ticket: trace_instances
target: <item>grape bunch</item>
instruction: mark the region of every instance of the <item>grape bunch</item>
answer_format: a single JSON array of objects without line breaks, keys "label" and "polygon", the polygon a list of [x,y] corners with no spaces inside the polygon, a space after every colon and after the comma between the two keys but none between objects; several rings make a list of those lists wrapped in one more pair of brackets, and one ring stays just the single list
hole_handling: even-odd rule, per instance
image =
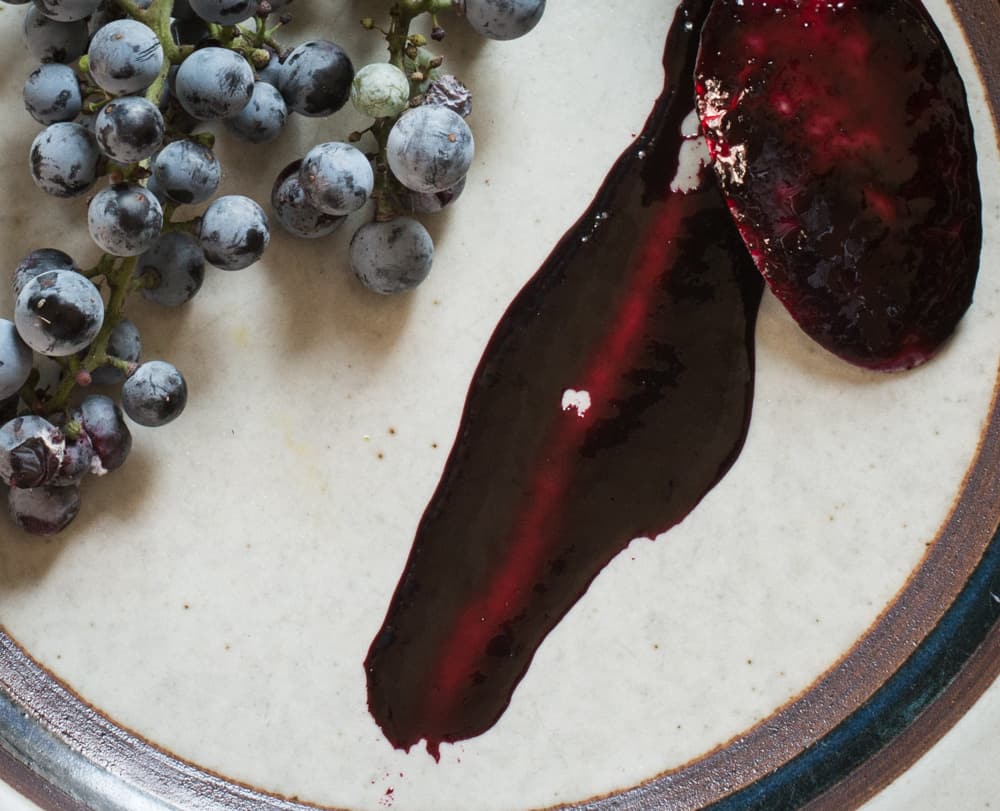
[{"label": "grape bunch", "polygon": [[[325,118],[351,103],[374,122],[364,133],[320,144],[280,172],[270,200],[277,223],[293,235],[312,238],[331,233],[374,199],[373,218],[357,229],[350,246],[350,264],[358,278],[372,290],[389,294],[414,288],[429,273],[434,248],[428,233],[413,215],[436,212],[460,196],[473,155],[473,137],[464,119],[471,111],[468,88],[441,70],[442,61],[409,26],[421,14],[433,15],[433,40],[444,38],[436,14],[454,7],[483,36],[505,40],[530,31],[542,13],[545,0],[397,0],[390,9],[389,62],[356,69],[345,50],[332,41],[315,39],[284,48],[275,36],[291,19],[283,7],[291,0],[33,0],[24,13],[24,41],[38,63],[22,88],[25,110],[43,127],[29,148],[28,167],[36,187],[62,201],[85,198],[88,231],[101,256],[87,268],[57,247],[40,247],[24,257],[13,271],[14,314],[0,321],[0,482],[7,487],[10,514],[17,526],[32,534],[51,535],[67,527],[81,509],[81,484],[90,475],[103,476],[124,464],[132,446],[131,424],[152,428],[170,423],[184,411],[189,393],[183,375],[167,361],[143,358],[140,330],[124,313],[133,293],[167,309],[187,304],[201,288],[208,266],[238,272],[259,260],[270,242],[270,218],[256,201],[242,195],[215,196],[223,172],[204,122],[221,122],[223,136],[265,145],[279,137],[294,115]],[[183,206],[202,206],[195,217],[177,217]],[[365,153],[355,146],[368,133],[375,148]]]},{"label": "grape bunch", "polygon": [[[350,241],[349,262],[355,276],[369,289],[384,295],[411,291],[429,275],[434,255],[433,239],[416,216],[437,213],[460,197],[474,156],[474,136],[465,119],[471,114],[471,92],[459,79],[443,70],[443,57],[432,52],[425,36],[410,32],[411,24],[423,14],[431,15],[431,39],[440,43],[445,35],[437,14],[451,8],[464,17],[476,32],[495,40],[511,40],[530,32],[544,13],[545,0],[402,0],[392,5],[388,29],[379,29],[372,17],[362,20],[363,27],[383,33],[389,50],[388,62],[367,64],[357,71],[350,85],[350,101],[356,110],[373,121],[366,130],[350,133],[345,141],[323,142],[281,170],[272,188],[271,205],[277,224],[293,235],[305,238],[324,237],[337,229],[347,217],[374,199],[374,216],[356,229]],[[355,145],[368,136],[375,146],[365,153]]]}]

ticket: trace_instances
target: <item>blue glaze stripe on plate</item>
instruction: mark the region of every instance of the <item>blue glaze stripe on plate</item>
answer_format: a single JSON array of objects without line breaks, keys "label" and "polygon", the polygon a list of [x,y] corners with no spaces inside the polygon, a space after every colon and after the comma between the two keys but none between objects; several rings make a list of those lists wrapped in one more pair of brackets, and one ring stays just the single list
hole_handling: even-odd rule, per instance
[{"label": "blue glaze stripe on plate", "polygon": [[711,806],[714,811],[749,811],[753,809],[798,809],[844,778],[893,740],[916,720],[950,685],[996,624],[1000,614],[1000,530],[994,536],[981,563],[949,611],[926,640],[875,696],[833,731],[775,773]]}]

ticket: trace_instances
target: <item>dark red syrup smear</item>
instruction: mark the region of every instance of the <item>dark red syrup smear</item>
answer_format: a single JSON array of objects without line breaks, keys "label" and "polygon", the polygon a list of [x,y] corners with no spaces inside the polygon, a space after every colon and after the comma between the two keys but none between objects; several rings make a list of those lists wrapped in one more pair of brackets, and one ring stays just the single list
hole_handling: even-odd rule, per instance
[{"label": "dark red syrup smear", "polygon": [[441,743],[479,736],[499,719],[544,638],[582,595],[604,566],[636,537],[655,536],[681,521],[730,468],[743,444],[749,420],[753,383],[753,330],[763,285],[708,169],[701,187],[687,194],[669,190],[678,166],[682,122],[694,109],[693,71],[698,38],[709,0],[684,1],[668,36],[664,61],[667,83],[639,139],[616,163],[592,205],[514,301],[495,331],[473,380],[455,444],[438,488],[420,523],[405,570],[366,662],[369,708],[388,739],[401,749],[423,740],[437,759]]},{"label": "dark red syrup smear", "polygon": [[704,26],[697,66],[698,104],[722,187],[748,247],[768,283],[805,332],[830,351],[855,365],[888,371],[913,367],[931,357],[951,334],[970,303],[978,269],[981,238],[981,207],[972,127],[962,81],[939,31],[917,0],[716,0]]}]

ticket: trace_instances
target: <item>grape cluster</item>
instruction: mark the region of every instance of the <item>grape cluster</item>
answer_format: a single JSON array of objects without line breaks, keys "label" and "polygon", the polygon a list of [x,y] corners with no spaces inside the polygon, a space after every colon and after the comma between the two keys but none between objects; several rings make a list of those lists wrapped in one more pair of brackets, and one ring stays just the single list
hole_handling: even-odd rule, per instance
[{"label": "grape cluster", "polygon": [[[462,82],[442,69],[443,57],[432,52],[425,36],[409,33],[412,22],[425,13],[432,17],[431,39],[439,43],[446,35],[436,15],[450,8],[463,15],[475,31],[490,39],[509,40],[531,32],[543,14],[546,0],[403,0],[392,5],[388,30],[378,29],[372,17],[361,21],[366,29],[382,31],[389,47],[389,62],[367,64],[358,70],[349,85],[349,99],[356,110],[373,121],[365,131],[351,133],[346,140],[321,143],[278,173],[270,200],[277,224],[296,237],[317,238],[334,232],[348,215],[362,208],[369,199],[374,198],[374,218],[356,229],[350,241],[349,258],[354,275],[369,289],[384,295],[410,291],[428,277],[435,249],[430,234],[416,216],[437,213],[460,197],[474,156],[474,137],[465,119],[471,112],[471,93]],[[367,136],[374,141],[374,149],[366,153],[354,146]]]},{"label": "grape cluster", "polygon": [[[8,488],[9,511],[15,523],[29,533],[47,535],[62,531],[80,511],[80,486],[88,475],[102,476],[124,464],[133,443],[129,424],[154,427],[169,423],[184,411],[189,391],[182,373],[164,360],[143,360],[140,330],[123,312],[131,294],[168,308],[186,305],[202,287],[207,265],[230,272],[247,268],[260,258],[270,242],[269,216],[255,200],[239,195],[215,196],[222,177],[213,135],[202,123],[220,121],[225,134],[255,145],[275,141],[293,116],[327,117],[349,103],[373,121],[367,131],[318,145],[279,173],[270,204],[277,223],[294,236],[316,238],[330,233],[374,199],[374,217],[357,229],[350,243],[350,267],[366,287],[385,294],[412,289],[428,275],[435,247],[415,215],[437,212],[461,195],[475,146],[465,118],[471,111],[469,90],[441,69],[443,58],[430,53],[425,38],[408,30],[415,17],[432,15],[434,41],[444,38],[436,14],[454,8],[483,36],[506,40],[530,31],[542,14],[545,0],[395,0],[386,32],[390,61],[356,70],[347,53],[334,42],[315,39],[284,48],[274,36],[291,19],[282,8],[291,0],[33,0],[24,14],[24,41],[38,64],[22,88],[25,110],[43,127],[30,146],[28,165],[34,184],[57,199],[87,198],[87,228],[102,256],[87,268],[56,247],[37,248],[21,260],[13,271],[14,315],[0,321],[0,482]],[[200,215],[179,219],[178,208],[204,204]],[[368,134],[375,147],[366,153],[355,145]]]}]

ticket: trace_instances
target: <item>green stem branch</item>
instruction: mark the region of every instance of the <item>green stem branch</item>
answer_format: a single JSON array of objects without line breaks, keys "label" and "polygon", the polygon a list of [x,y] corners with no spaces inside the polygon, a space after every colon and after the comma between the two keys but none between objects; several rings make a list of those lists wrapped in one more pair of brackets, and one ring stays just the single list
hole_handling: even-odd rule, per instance
[{"label": "green stem branch", "polygon": [[83,360],[71,355],[67,360],[58,388],[49,400],[34,410],[39,413],[52,414],[66,410],[77,384],[77,374],[81,371],[92,372],[108,360],[107,346],[111,333],[123,317],[124,306],[131,287],[131,281],[137,261],[136,257],[129,257],[113,268],[109,268],[105,275],[110,291],[110,297],[105,309],[105,317],[102,327]]}]

